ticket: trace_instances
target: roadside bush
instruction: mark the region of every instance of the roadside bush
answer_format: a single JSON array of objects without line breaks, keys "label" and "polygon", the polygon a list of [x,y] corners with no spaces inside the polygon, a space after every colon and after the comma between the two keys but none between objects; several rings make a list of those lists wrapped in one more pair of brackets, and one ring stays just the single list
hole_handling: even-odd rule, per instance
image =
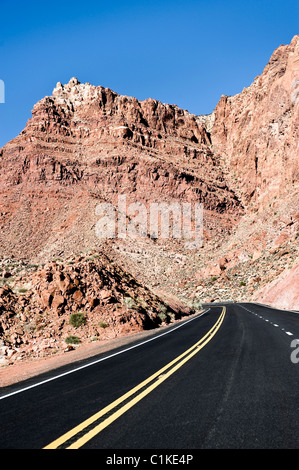
[{"label": "roadside bush", "polygon": [[162,313],[158,313],[157,315],[159,319],[163,322],[167,320],[167,316],[166,314],[161,312]]},{"label": "roadside bush", "polygon": [[27,288],[21,287],[23,288],[19,288],[18,291],[20,293],[25,293],[29,290]]},{"label": "roadside bush", "polygon": [[65,343],[68,344],[79,344],[81,341],[77,336],[71,335],[69,336],[65,339]]},{"label": "roadside bush", "polygon": [[128,308],[131,309],[136,309],[137,307],[137,306],[133,298],[131,297],[125,297],[123,300],[124,305]]},{"label": "roadside bush", "polygon": [[168,316],[167,314],[168,310],[166,306],[163,304],[161,302],[158,306],[159,313],[157,315],[160,319],[162,321],[166,321]]},{"label": "roadside bush", "polygon": [[81,312],[77,312],[70,315],[70,321],[69,321],[72,326],[77,328],[83,325],[85,325],[86,321],[86,319],[84,315],[85,314]]}]

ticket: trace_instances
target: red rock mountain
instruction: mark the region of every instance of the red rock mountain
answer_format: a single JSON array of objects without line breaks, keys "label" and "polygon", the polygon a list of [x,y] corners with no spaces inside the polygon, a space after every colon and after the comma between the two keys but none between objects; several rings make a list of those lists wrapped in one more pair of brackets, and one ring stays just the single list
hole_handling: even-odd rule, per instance
[{"label": "red rock mountain", "polygon": [[295,36],[290,45],[282,46],[275,50],[269,62],[261,75],[257,77],[251,86],[243,90],[240,94],[230,97],[222,96],[216,107],[212,135],[213,146],[228,160],[230,171],[235,173],[239,183],[242,202],[247,205],[251,202],[257,203],[259,207],[264,207],[276,197],[287,197],[296,192],[299,178],[299,142],[298,135],[299,113],[299,36]]},{"label": "red rock mountain", "polygon": [[[269,285],[280,277],[286,286],[289,272],[293,273],[298,263],[299,208],[298,189],[299,161],[298,156],[299,36],[295,36],[289,45],[280,46],[273,54],[261,75],[249,87],[233,97],[223,96],[210,116],[197,116],[177,107],[151,99],[139,101],[135,98],[120,95],[110,89],[81,83],[73,77],[68,84],[58,83],[53,92],[35,105],[30,119],[22,132],[0,150],[0,250],[3,288],[0,312],[7,312],[1,330],[9,343],[9,329],[15,327],[21,315],[28,329],[34,314],[68,315],[82,308],[91,315],[95,307],[100,317],[106,304],[101,295],[101,287],[96,285],[97,273],[116,262],[120,271],[109,273],[109,281],[105,288],[111,301],[111,314],[129,324],[142,323],[133,308],[123,304],[125,287],[120,296],[121,272],[125,278],[128,270],[135,277],[134,285],[150,287],[146,297],[161,295],[159,303],[168,296],[175,296],[194,308],[205,300],[222,299],[248,300],[261,298],[267,303],[267,291],[271,292],[271,302],[276,303]],[[119,194],[127,196],[129,202],[141,202],[147,205],[152,202],[202,202],[204,207],[204,243],[202,249],[186,250],[180,240],[148,238],[102,241],[97,238],[94,228],[97,222],[96,207],[100,201],[116,204]],[[105,252],[101,267],[94,267],[85,253]],[[298,309],[298,294],[292,290],[292,300],[283,304]],[[54,285],[45,273],[52,269],[59,283]],[[65,279],[69,279],[68,291],[60,288]],[[121,304],[121,315],[116,315],[116,304]],[[82,286],[73,283],[76,278],[82,280]],[[123,307],[135,315],[134,320]]]},{"label": "red rock mountain", "polygon": [[30,259],[40,253],[69,252],[91,246],[95,243],[93,227],[96,221],[95,206],[100,201],[115,202],[118,194],[132,195],[132,200],[144,202],[178,200],[203,202],[206,210],[228,215],[240,213],[242,207],[233,189],[228,186],[221,162],[210,149],[210,137],[201,120],[176,106],[166,105],[152,99],[140,102],[136,99],[119,95],[109,89],[80,83],[74,78],[65,87],[58,83],[51,97],[47,97],[36,104],[32,112],[32,117],[22,133],[3,148],[0,154],[1,185],[0,189],[1,217],[1,247],[5,255],[23,256]]}]

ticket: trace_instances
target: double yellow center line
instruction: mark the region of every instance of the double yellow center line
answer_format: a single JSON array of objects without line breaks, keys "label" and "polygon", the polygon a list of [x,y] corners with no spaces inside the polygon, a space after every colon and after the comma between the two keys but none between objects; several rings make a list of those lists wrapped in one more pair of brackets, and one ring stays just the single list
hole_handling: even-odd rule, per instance
[{"label": "double yellow center line", "polygon": [[77,426],[43,448],[46,449],[77,449],[81,447],[94,437],[136,404],[168,378],[194,356],[212,339],[220,327],[224,318],[227,309],[224,306],[218,319],[211,329],[196,343],[182,354],[122,396]]}]

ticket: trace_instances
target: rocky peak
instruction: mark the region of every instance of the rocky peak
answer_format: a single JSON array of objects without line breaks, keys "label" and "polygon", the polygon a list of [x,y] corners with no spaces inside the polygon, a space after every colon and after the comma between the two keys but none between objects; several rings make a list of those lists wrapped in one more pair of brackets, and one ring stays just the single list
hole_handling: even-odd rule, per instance
[{"label": "rocky peak", "polygon": [[226,159],[231,173],[235,174],[238,181],[242,201],[244,205],[257,204],[257,208],[264,209],[273,199],[286,194],[294,194],[299,180],[298,143],[299,100],[297,91],[298,87],[297,80],[299,76],[299,38],[297,34],[289,45],[283,45],[276,49],[261,75],[257,77],[251,85],[235,96],[222,96],[215,110],[215,119],[211,133],[213,145]]},{"label": "rocky peak", "polygon": [[[151,98],[141,101],[133,97],[120,95],[108,88],[81,83],[74,77],[67,84],[57,83],[52,95],[44,98],[34,106],[31,118],[20,135],[3,148],[0,163],[1,178],[0,191],[0,202],[4,208],[2,217],[4,230],[0,236],[1,245],[8,254],[24,245],[28,257],[39,252],[38,256],[55,252],[58,245],[78,248],[78,238],[92,248],[96,241],[93,227],[96,221],[94,207],[100,201],[116,204],[118,193],[125,194],[133,201],[145,202],[176,201],[204,202],[206,210],[223,214],[226,210],[229,215],[223,219],[226,229],[232,222],[227,218],[238,216],[242,207],[232,187],[226,181],[221,159],[210,148],[210,135],[202,118],[194,115],[174,105],[166,104]],[[222,224],[212,224],[217,231],[223,230]],[[32,226],[36,227],[33,238],[30,234]],[[9,219],[12,225],[6,225]],[[9,233],[5,234],[6,226]]]},{"label": "rocky peak", "polygon": [[[52,93],[37,103],[23,132],[0,150],[0,272],[0,353],[5,350],[5,361],[18,357],[49,354],[65,347],[66,335],[78,332],[68,323],[74,313],[84,314],[84,323],[79,327],[82,342],[111,337],[173,321],[184,309],[180,303],[164,303],[165,294],[197,308],[208,299],[248,301],[263,290],[283,274],[284,290],[294,298],[293,308],[297,308],[294,290],[285,290],[285,282],[293,283],[297,275],[299,219],[298,183],[299,179],[298,156],[299,36],[295,36],[291,43],[276,50],[262,73],[251,85],[235,96],[222,96],[213,113],[207,116],[196,116],[174,105],[166,104],[151,98],[142,101],[116,93],[108,88],[81,83],[74,76],[66,85],[58,82]],[[95,233],[96,207],[101,201],[115,204],[119,194],[128,196],[128,202],[202,202],[204,206],[204,245],[197,250],[185,250],[179,240],[142,238],[100,242]],[[295,266],[289,279],[286,274],[291,266]],[[275,282],[271,295],[279,290]]]}]

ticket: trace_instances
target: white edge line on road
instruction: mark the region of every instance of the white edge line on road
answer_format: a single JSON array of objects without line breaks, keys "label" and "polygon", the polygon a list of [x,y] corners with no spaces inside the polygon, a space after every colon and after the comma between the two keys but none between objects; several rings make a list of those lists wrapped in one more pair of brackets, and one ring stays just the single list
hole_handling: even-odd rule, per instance
[{"label": "white edge line on road", "polygon": [[257,305],[267,308],[277,310],[283,312],[289,312],[299,314],[299,311],[295,310],[280,309],[276,307],[264,304],[263,304],[256,302],[250,302],[252,303],[256,305]]},{"label": "white edge line on road", "polygon": [[[269,320],[264,318],[264,317],[258,315],[254,312],[253,312],[242,305],[239,305],[244,309],[248,311],[248,312],[253,314],[259,316],[259,318],[263,319],[267,322],[269,322]],[[285,331],[285,329],[283,328],[280,329],[285,332],[287,335],[292,336],[293,336],[293,333]],[[275,327],[279,327],[279,325],[277,324],[273,324],[271,321],[270,323]],[[261,304],[256,304],[259,305],[263,305]],[[296,313],[295,311],[294,313]]]},{"label": "white edge line on road", "polygon": [[209,309],[197,315],[193,318],[183,322],[183,323],[163,333],[155,335],[154,337],[120,351],[117,352],[103,358],[93,361],[71,370],[65,372],[42,381],[20,389],[2,396],[0,396],[0,400],[2,400],[9,397],[36,387],[55,380],[88,367],[121,354],[155,340],[176,330],[180,328],[188,323],[197,319],[206,313],[211,309]]}]

